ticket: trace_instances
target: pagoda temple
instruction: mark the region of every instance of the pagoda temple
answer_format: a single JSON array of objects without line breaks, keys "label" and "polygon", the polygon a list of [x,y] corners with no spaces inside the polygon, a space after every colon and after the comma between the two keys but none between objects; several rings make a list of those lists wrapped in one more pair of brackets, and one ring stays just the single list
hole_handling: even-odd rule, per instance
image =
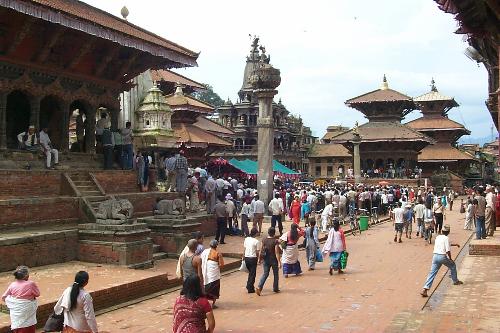
[{"label": "pagoda temple", "polygon": [[[189,95],[185,95],[181,86],[177,86],[175,93],[169,95],[165,97],[166,101],[173,112],[172,117],[172,128],[177,139],[177,147],[186,149],[186,157],[191,161],[204,162],[207,157],[217,150],[233,146],[230,143],[222,138],[226,133],[225,129],[220,125],[207,119],[206,116],[212,115],[214,111],[214,107]],[[221,136],[213,133],[222,132]]]},{"label": "pagoda temple", "polygon": [[407,126],[436,140],[436,144],[425,147],[418,156],[418,162],[423,171],[422,176],[429,176],[436,170],[443,167],[463,177],[468,167],[477,160],[469,153],[459,150],[456,145],[459,138],[470,133],[464,126],[448,118],[448,112],[459,104],[453,98],[443,95],[436,88],[434,80],[431,81],[431,91],[413,99],[422,114],[422,117],[407,123]]},{"label": "pagoda temple", "polygon": [[375,168],[384,172],[390,168],[400,170],[398,174],[402,177],[417,165],[419,152],[429,144],[434,143],[434,139],[401,123],[402,119],[416,107],[411,97],[389,88],[385,74],[381,88],[350,99],[345,102],[346,105],[363,113],[368,120],[365,124],[331,138],[331,143],[341,143],[352,152],[356,129],[361,139],[360,147],[361,169],[366,172]]},{"label": "pagoda temple", "polygon": [[[246,59],[242,86],[238,93],[238,100],[234,105],[229,98],[218,110],[218,122],[234,132],[232,147],[223,150],[214,155],[227,159],[246,159],[257,160],[257,133],[258,101],[253,92],[249,79],[259,61],[268,62],[270,58],[263,46],[259,44],[259,39],[254,37],[249,54]],[[317,140],[312,134],[310,128],[304,125],[302,119],[291,114],[283,104],[280,98],[278,103],[273,102],[274,134],[274,158],[291,169],[307,172],[308,168],[308,153],[310,146]]]},{"label": "pagoda temple", "polygon": [[0,37],[0,149],[17,148],[17,135],[33,125],[39,130],[40,126],[48,126],[52,144],[63,152],[69,151],[70,119],[76,109],[86,117],[84,150],[87,154],[95,152],[95,120],[99,110],[105,109],[110,118],[112,129],[119,127],[120,105],[118,98],[121,92],[131,88],[131,79],[149,68],[160,69],[195,66],[198,54],[132,24],[125,19],[119,18],[79,1],[49,0],[33,1],[14,0],[0,2],[0,23],[2,30]]}]

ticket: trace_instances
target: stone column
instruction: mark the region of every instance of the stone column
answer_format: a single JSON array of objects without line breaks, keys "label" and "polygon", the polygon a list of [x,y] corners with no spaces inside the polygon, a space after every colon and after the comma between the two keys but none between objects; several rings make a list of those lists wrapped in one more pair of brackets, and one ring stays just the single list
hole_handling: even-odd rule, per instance
[{"label": "stone column", "polygon": [[60,148],[61,152],[65,152],[64,153],[68,152],[69,148],[69,133],[70,111],[70,102],[63,100],[61,103],[61,109],[62,113],[61,118],[61,131]]},{"label": "stone column", "polygon": [[30,114],[30,118],[29,125],[34,125],[38,133],[40,130],[39,125],[40,127],[39,119],[40,121],[40,105],[42,98],[39,96],[33,96],[30,100],[30,110],[31,110]]},{"label": "stone column", "polygon": [[7,121],[6,123],[7,103],[7,92],[1,91],[0,92],[0,149],[6,149],[7,147],[7,140],[6,129]]},{"label": "stone column", "polygon": [[254,91],[259,103],[259,117],[257,122],[258,132],[258,160],[257,188],[260,199],[267,205],[272,198],[273,188],[273,177],[274,133],[274,124],[272,116],[272,107],[273,97],[277,94],[277,90],[271,89],[259,89]]},{"label": "stone column", "polygon": [[96,140],[95,136],[96,122],[96,113],[97,107],[91,105],[88,110],[87,114],[85,133],[85,152],[88,153],[95,153],[95,148]]},{"label": "stone column", "polygon": [[355,183],[361,183],[361,175],[360,156],[360,151],[359,149],[361,141],[359,134],[354,134],[353,145],[353,161],[354,177]]}]

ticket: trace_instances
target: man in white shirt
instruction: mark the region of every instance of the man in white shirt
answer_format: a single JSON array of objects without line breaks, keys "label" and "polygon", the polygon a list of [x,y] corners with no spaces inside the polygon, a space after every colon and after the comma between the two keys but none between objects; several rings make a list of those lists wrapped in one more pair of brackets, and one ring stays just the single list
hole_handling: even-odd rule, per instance
[{"label": "man in white shirt", "polygon": [[451,246],[455,246],[460,247],[460,244],[450,244],[448,236],[450,232],[450,227],[447,223],[442,230],[442,234],[437,236],[435,240],[431,270],[429,273],[421,294],[424,297],[428,297],[427,291],[431,288],[433,282],[441,266],[444,265],[449,268],[451,277],[454,285],[460,285],[464,283],[458,279],[456,265],[451,256]]},{"label": "man in white shirt", "polygon": [[[401,240],[404,224],[404,209],[401,207],[402,205],[401,201],[397,203],[397,209],[396,207],[393,211],[393,224],[395,228],[395,231],[394,242],[397,242],[402,243],[402,238]],[[398,238],[398,233],[399,235],[399,241]]]},{"label": "man in white shirt", "polygon": [[254,220],[253,218],[253,228],[257,228],[258,226],[258,231],[259,235],[261,234],[263,217],[265,212],[265,207],[264,202],[260,200],[258,195],[254,195],[254,200],[252,203]]},{"label": "man in white shirt", "polygon": [[275,228],[276,227],[276,223],[278,223],[278,228],[280,233],[280,237],[283,233],[283,227],[282,222],[281,215],[284,211],[283,202],[279,193],[276,193],[275,196],[270,202],[268,207],[271,214],[271,227]]},{"label": "man in white shirt", "polygon": [[333,216],[333,212],[334,208],[332,203],[330,203],[326,205],[321,215],[322,223],[322,232],[327,232],[327,226],[329,221]]},{"label": "man in white shirt", "polygon": [[426,209],[424,204],[422,198],[418,197],[418,203],[414,208],[415,217],[417,224],[417,232],[416,236],[418,237],[420,233],[422,239],[424,236],[424,231],[423,233],[424,225],[424,219],[425,209]]},{"label": "man in white shirt", "polygon": [[496,204],[496,196],[494,192],[494,188],[491,186],[487,186],[486,191],[487,193],[485,197],[486,202],[485,217],[485,222],[486,232],[489,237],[493,237],[496,226],[495,212]]},{"label": "man in white shirt", "polygon": [[256,276],[256,271],[258,260],[260,256],[260,241],[254,237],[258,236],[257,235],[257,231],[254,227],[250,232],[250,237],[246,237],[244,241],[244,252],[243,259],[249,272],[246,286],[248,293],[255,293],[255,289],[254,285]]},{"label": "man in white shirt", "polygon": [[54,164],[57,165],[58,163],[58,150],[57,150],[53,148],[52,147],[51,141],[48,135],[48,129],[47,127],[43,127],[39,134],[40,143],[42,150],[46,156],[46,168],[49,169],[54,169],[51,165],[52,161],[52,157],[54,160]]}]

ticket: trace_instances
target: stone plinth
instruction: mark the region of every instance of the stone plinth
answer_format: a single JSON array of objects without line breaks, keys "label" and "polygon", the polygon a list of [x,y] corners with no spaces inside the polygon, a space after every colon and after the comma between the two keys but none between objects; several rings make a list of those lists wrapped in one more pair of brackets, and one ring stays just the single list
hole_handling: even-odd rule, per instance
[{"label": "stone plinth", "polygon": [[158,215],[151,217],[139,218],[138,222],[146,224],[151,231],[151,238],[155,244],[160,245],[161,251],[166,253],[171,257],[176,257],[183,249],[186,245],[188,240],[192,238],[192,234],[197,231],[202,231],[205,236],[213,235],[215,231],[215,223],[212,215],[198,215],[194,216],[176,215]]},{"label": "stone plinth", "polygon": [[469,244],[469,255],[495,256],[500,256],[500,236],[489,237],[486,239],[478,240],[474,239],[475,235],[474,234],[472,239]]},{"label": "stone plinth", "polygon": [[150,236],[151,230],[143,223],[139,223],[116,225],[108,225],[90,223],[79,225],[78,259],[84,261],[98,263],[107,263],[128,266],[132,268],[152,267],[152,242]]}]

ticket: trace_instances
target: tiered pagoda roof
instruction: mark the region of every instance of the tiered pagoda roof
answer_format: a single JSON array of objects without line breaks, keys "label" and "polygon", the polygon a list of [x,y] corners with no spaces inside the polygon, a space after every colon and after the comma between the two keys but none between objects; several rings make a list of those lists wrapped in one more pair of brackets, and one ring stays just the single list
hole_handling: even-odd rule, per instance
[{"label": "tiered pagoda roof", "polygon": [[[407,126],[401,124],[401,119],[415,108],[412,98],[388,87],[387,79],[384,74],[382,86],[381,88],[348,100],[344,103],[348,106],[356,109],[364,114],[370,121],[356,128],[361,139],[361,143],[378,142],[412,142],[419,143],[415,146],[421,149],[435,140]],[[331,138],[331,143],[351,143],[355,138],[354,128]]]},{"label": "tiered pagoda roof", "polygon": [[384,74],[382,86],[381,88],[347,100],[344,104],[361,112],[371,121],[396,121],[400,122],[406,115],[416,108],[412,98],[395,90],[389,88],[386,77]]},{"label": "tiered pagoda roof", "polygon": [[453,107],[457,107],[458,103],[451,97],[446,96],[440,93],[436,87],[434,79],[431,80],[431,91],[413,99],[420,109],[423,115],[422,117],[409,122],[406,125],[411,128],[434,138],[439,142],[434,145],[426,147],[421,151],[418,157],[419,162],[453,162],[463,160],[474,160],[473,156],[458,149],[452,145],[462,136],[470,134],[470,131],[466,129],[463,125],[448,118],[448,113]]}]

